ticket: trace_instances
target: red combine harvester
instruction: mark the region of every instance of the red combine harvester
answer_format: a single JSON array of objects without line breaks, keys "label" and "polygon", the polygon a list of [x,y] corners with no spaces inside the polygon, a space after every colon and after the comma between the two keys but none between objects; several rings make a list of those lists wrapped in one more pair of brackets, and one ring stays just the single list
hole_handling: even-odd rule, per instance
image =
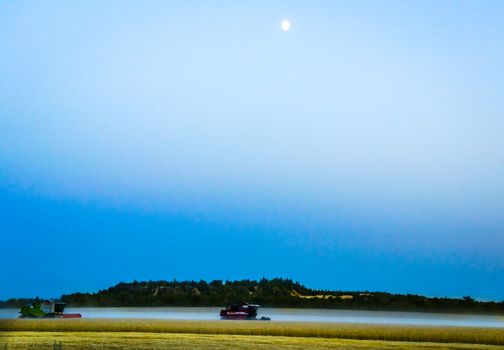
[{"label": "red combine harvester", "polygon": [[66,304],[62,302],[57,302],[50,300],[45,301],[35,301],[29,304],[22,307],[20,313],[20,318],[81,318],[81,314],[75,313],[68,314],[63,313]]},{"label": "red combine harvester", "polygon": [[220,318],[227,320],[270,320],[270,317],[262,317],[259,319],[257,319],[257,310],[260,305],[244,303],[235,305],[229,306],[224,309],[220,310]]}]

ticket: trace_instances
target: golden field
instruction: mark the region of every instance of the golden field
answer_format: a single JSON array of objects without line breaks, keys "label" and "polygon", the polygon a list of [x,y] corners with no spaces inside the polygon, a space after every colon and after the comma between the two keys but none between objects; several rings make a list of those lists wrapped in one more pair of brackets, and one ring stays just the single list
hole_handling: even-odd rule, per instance
[{"label": "golden field", "polygon": [[250,350],[254,349],[267,350],[301,350],[305,349],[322,350],[336,349],[341,350],[363,350],[367,349],[380,350],[496,350],[502,350],[504,346],[471,344],[416,342],[406,342],[371,340],[359,340],[328,338],[317,338],[270,336],[254,336],[221,334],[217,335],[199,334],[149,333],[125,332],[0,332],[0,350],[7,343],[7,350],[51,350],[55,341],[62,346],[62,350],[82,350],[86,349],[99,350],[211,350],[219,349],[226,350]]},{"label": "golden field", "polygon": [[62,343],[64,349],[195,349],[261,349],[265,350],[282,349],[465,349],[504,349],[504,329],[452,327],[427,327],[323,323],[274,322],[248,321],[191,321],[115,319],[41,320],[17,320],[0,320],[0,350],[6,343],[9,349],[50,349],[55,341]]}]

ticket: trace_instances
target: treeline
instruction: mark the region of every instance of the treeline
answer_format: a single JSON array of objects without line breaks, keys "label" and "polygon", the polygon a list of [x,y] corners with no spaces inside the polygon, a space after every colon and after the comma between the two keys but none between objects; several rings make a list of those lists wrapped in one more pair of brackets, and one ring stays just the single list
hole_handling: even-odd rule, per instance
[{"label": "treeline", "polygon": [[62,296],[62,300],[69,304],[77,306],[212,306],[223,306],[246,301],[260,304],[264,306],[297,306],[296,299],[290,295],[294,289],[308,294],[310,290],[298,283],[285,279],[263,279],[259,281],[248,280],[230,281],[215,280],[209,283],[205,281],[157,281],[122,283],[97,293],[76,293]]},{"label": "treeline", "polygon": [[[75,293],[61,296],[61,300],[72,306],[92,307],[175,306],[216,306],[220,307],[245,301],[259,304],[265,307],[322,308],[341,309],[404,311],[470,313],[504,314],[504,302],[485,302],[477,301],[470,297],[456,298],[433,298],[410,294],[404,295],[381,292],[352,292],[319,290],[311,289],[289,279],[276,279],[229,281],[215,280],[209,283],[205,281],[156,281],[120,283],[110,288],[94,293]],[[19,307],[27,301],[26,299],[12,299],[0,304],[0,307]]]},{"label": "treeline", "polygon": [[34,301],[39,301],[43,299],[38,298],[12,298],[4,301],[0,301],[0,308],[20,308],[25,305]]}]

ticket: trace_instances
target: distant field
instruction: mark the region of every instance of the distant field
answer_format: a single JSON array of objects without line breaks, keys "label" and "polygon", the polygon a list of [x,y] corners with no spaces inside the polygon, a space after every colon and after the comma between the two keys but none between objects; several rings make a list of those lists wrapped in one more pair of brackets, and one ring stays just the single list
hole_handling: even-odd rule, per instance
[{"label": "distant field", "polygon": [[12,349],[41,349],[51,345],[55,341],[61,341],[65,349],[174,349],[261,349],[265,350],[284,349],[434,349],[504,349],[504,329],[441,327],[390,326],[352,324],[242,321],[192,321],[113,319],[80,319],[78,320],[0,320],[0,350],[5,343]]}]

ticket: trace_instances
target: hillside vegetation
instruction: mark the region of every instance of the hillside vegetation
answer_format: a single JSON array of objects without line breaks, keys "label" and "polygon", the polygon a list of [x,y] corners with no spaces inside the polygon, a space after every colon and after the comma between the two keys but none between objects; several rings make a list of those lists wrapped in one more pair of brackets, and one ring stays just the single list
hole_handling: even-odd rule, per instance
[{"label": "hillside vegetation", "polygon": [[[223,306],[245,301],[259,304],[265,307],[326,308],[341,309],[408,311],[472,313],[504,314],[504,302],[486,302],[476,301],[470,297],[458,298],[433,298],[410,294],[404,295],[381,292],[365,292],[331,291],[311,289],[289,279],[263,279],[259,281],[250,280],[232,281],[215,280],[209,283],[205,281],[155,281],[120,283],[110,288],[93,293],[75,293],[61,296],[62,300],[72,306],[132,307],[139,306]],[[28,301],[27,299],[13,299],[0,303],[0,307],[18,307]]]}]

